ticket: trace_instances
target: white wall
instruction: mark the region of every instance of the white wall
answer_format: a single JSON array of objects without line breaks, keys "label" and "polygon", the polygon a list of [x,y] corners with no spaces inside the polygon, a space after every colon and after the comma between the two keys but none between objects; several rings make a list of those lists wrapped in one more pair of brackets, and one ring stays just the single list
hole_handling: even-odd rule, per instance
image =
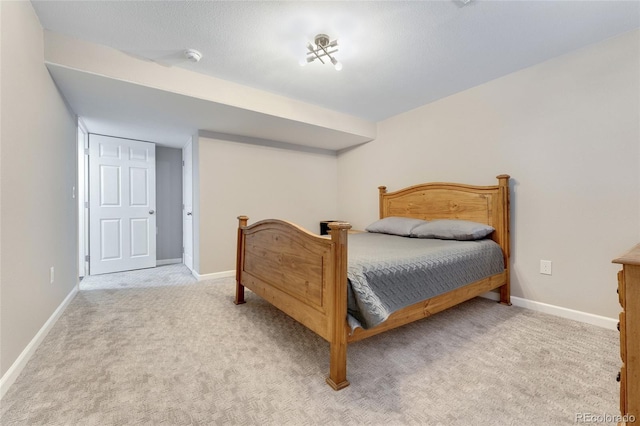
[{"label": "white wall", "polygon": [[279,147],[210,138],[199,136],[198,147],[193,151],[199,156],[194,161],[194,174],[197,162],[199,172],[197,189],[194,181],[194,192],[199,190],[199,206],[194,206],[194,227],[199,226],[193,233],[199,236],[198,249],[194,250],[200,261],[194,261],[198,274],[204,274],[231,270],[235,269],[237,228],[239,215],[248,215],[252,224],[261,219],[275,218],[289,220],[315,233],[319,233],[319,220],[336,219],[337,207],[337,159],[334,154],[310,150],[303,151]]},{"label": "white wall", "polygon": [[[0,2],[1,18],[0,28],[2,75],[0,86],[1,115],[0,206],[0,226],[2,230],[0,269],[0,375],[4,375],[58,307],[78,283],[77,237],[77,200],[72,198],[72,189],[76,182],[77,129],[75,116],[68,109],[44,66],[43,57],[43,32],[30,2]],[[49,269],[55,266],[55,282],[49,283]]]},{"label": "white wall", "polygon": [[[523,70],[380,122],[377,140],[339,155],[339,216],[360,229],[378,217],[377,185],[386,185],[392,191],[413,184],[432,181],[453,181],[483,185],[496,183],[495,176],[504,172],[512,176],[512,295],[615,319],[620,309],[617,303],[615,267],[610,261],[637,243],[640,236],[640,131],[639,127],[640,61],[640,31],[635,31]],[[540,259],[553,261],[553,276],[545,276],[538,273]]]}]

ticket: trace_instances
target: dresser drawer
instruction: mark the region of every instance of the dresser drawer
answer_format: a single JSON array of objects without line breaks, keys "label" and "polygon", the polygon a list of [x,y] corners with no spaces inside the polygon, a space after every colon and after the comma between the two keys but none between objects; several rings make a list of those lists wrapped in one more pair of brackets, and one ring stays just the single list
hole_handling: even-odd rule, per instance
[{"label": "dresser drawer", "polygon": [[627,409],[626,392],[626,368],[624,364],[623,364],[619,374],[620,374],[620,410],[623,415],[628,413]]},{"label": "dresser drawer", "polygon": [[619,321],[618,326],[620,333],[620,355],[623,363],[627,362],[626,361],[626,329],[625,312],[621,312],[619,315]]},{"label": "dresser drawer", "polygon": [[619,270],[617,274],[618,282],[618,294],[619,302],[624,310],[625,292],[624,275],[623,270]]}]

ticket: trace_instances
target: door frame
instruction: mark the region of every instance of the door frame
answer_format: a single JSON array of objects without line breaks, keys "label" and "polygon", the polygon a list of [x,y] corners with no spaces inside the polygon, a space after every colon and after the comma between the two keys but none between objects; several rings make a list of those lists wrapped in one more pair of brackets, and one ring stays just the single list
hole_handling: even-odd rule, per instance
[{"label": "door frame", "polygon": [[[192,273],[194,272],[193,265],[193,248],[194,244],[193,223],[193,214],[191,217],[191,234],[189,239],[191,242],[191,265],[189,266],[186,261],[187,243],[188,239],[187,240],[188,235],[187,228],[185,225],[187,210],[186,212],[187,205],[185,197],[187,196],[187,182],[191,182],[191,189],[190,193],[191,197],[191,212],[193,212],[193,138],[190,138],[182,149],[182,155],[183,189],[182,193],[183,199],[182,207],[183,229],[183,263]],[[185,166],[185,150],[190,146],[191,148],[191,175],[188,175]]]},{"label": "door frame", "polygon": [[83,277],[90,274],[87,256],[89,253],[89,241],[88,198],[88,163],[89,133],[82,121],[78,118],[77,147],[77,157],[78,183],[77,188],[78,216],[78,276]]},{"label": "door frame", "polygon": [[[78,119],[78,181],[78,229],[79,233],[78,240],[78,269],[80,277],[91,275],[88,259],[90,253],[89,246],[89,209],[88,205],[89,195],[89,137],[90,133],[85,125],[79,117]],[[184,200],[184,187],[185,171],[183,166],[183,202]],[[189,138],[187,142],[181,150],[188,145],[192,143],[192,138]],[[184,252],[181,260],[184,265]],[[193,228],[192,230],[192,243],[193,241]],[[193,200],[193,191],[192,193],[192,202]],[[194,269],[191,269],[192,274]],[[191,178],[193,182],[193,176]]]}]

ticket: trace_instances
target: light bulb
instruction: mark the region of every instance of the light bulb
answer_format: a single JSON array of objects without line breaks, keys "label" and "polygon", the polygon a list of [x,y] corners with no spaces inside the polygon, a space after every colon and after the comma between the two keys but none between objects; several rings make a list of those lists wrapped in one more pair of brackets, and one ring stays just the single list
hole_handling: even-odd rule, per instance
[{"label": "light bulb", "polygon": [[338,71],[342,70],[343,65],[334,58],[332,58],[332,61],[331,61],[334,66],[334,68]]},{"label": "light bulb", "polygon": [[307,62],[306,58],[301,58],[298,63],[302,67],[306,66]]}]

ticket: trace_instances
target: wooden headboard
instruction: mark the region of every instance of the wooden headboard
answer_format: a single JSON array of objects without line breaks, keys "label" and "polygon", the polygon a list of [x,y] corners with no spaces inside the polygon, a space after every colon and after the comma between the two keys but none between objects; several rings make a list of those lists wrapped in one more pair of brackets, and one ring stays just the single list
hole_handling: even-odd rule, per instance
[{"label": "wooden headboard", "polygon": [[380,205],[380,218],[394,216],[416,218],[425,220],[444,219],[456,219],[467,220],[487,224],[495,228],[492,238],[502,247],[506,265],[510,256],[509,239],[509,175],[498,175],[498,185],[492,186],[474,186],[465,184],[449,183],[429,183],[416,185],[393,192],[387,192],[385,185],[379,187]]}]

